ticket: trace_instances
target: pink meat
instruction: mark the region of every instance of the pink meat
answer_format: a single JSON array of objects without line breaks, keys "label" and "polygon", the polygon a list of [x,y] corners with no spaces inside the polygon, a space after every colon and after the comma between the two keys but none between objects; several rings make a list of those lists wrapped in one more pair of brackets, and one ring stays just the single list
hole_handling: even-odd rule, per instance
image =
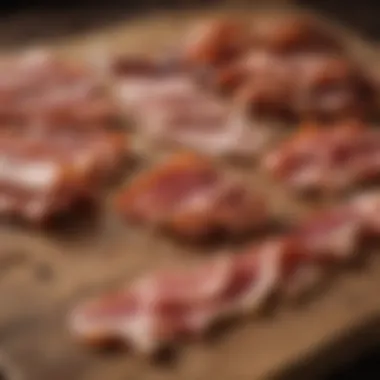
[{"label": "pink meat", "polygon": [[48,51],[32,51],[19,55],[3,58],[0,62],[0,121],[5,122],[32,125],[44,125],[52,128],[72,126],[85,127],[103,126],[116,122],[118,111],[116,105],[107,93],[104,85],[90,68],[61,60]]},{"label": "pink meat", "polygon": [[155,227],[169,231],[180,237],[187,237],[197,239],[202,239],[221,231],[229,235],[240,234],[267,225],[268,217],[266,204],[259,195],[246,188],[243,183],[226,175],[204,157],[192,154],[178,153],[151,168],[133,180],[130,185],[121,191],[118,197],[117,204],[118,212],[128,221]]},{"label": "pink meat", "polygon": [[319,131],[304,139],[287,142],[265,158],[264,165],[269,172],[291,187],[300,190],[308,189],[341,191],[364,182],[378,180],[380,176],[380,135],[378,131],[370,129],[356,130],[351,130],[343,128],[334,128],[330,130]]},{"label": "pink meat", "polygon": [[135,122],[137,131],[143,138],[146,143],[152,143],[156,146],[182,146],[205,154],[216,155],[249,156],[253,155],[265,145],[270,137],[265,131],[251,129],[248,119],[241,109],[234,110],[220,98],[198,86],[189,73],[168,72],[163,75],[158,67],[156,75],[135,69],[135,73],[128,70],[128,74],[118,76],[116,80],[117,96],[127,116]]},{"label": "pink meat", "polygon": [[[92,301],[81,304],[71,315],[70,325],[74,334],[89,343],[103,343],[110,339],[120,340],[132,346],[135,350],[149,354],[164,345],[176,343],[180,339],[202,336],[216,320],[253,312],[262,306],[271,294],[275,292],[285,295],[290,291],[303,291],[305,287],[315,286],[329,268],[347,260],[360,248],[362,235],[379,225],[378,213],[380,202],[378,194],[367,194],[335,209],[317,215],[285,235],[270,239],[260,244],[255,244],[239,254],[221,256],[191,269],[170,270],[151,274],[136,281],[131,285],[115,294],[101,296]],[[379,228],[374,235],[379,237]]]},{"label": "pink meat", "polygon": [[43,132],[39,134],[5,129],[0,132],[0,216],[14,216],[35,223],[45,221],[52,216],[63,212],[70,211],[79,203],[97,200],[104,181],[117,171],[125,157],[125,147],[124,136],[119,134],[112,134],[101,130],[83,133],[53,133]]}]

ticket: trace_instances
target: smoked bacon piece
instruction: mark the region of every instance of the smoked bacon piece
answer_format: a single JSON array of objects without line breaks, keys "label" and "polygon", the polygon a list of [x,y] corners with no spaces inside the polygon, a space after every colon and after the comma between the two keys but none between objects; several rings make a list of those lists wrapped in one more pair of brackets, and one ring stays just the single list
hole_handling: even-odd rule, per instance
[{"label": "smoked bacon piece", "polygon": [[229,177],[210,162],[207,158],[190,153],[178,153],[137,176],[118,196],[116,205],[117,211],[129,221],[152,226],[167,230],[181,237],[190,237],[198,239],[212,235],[216,232],[222,232],[227,235],[243,234],[251,230],[263,227],[268,221],[266,206],[261,197],[253,193],[240,182]]},{"label": "smoked bacon piece", "polygon": [[2,57],[0,61],[0,123],[5,124],[27,125],[28,127],[43,126],[55,129],[69,127],[84,128],[107,127],[114,125],[119,118],[119,110],[107,90],[102,78],[88,65],[63,59],[47,50],[31,50],[31,51],[12,56]]},{"label": "smoked bacon piece", "polygon": [[356,186],[376,181],[380,178],[380,134],[377,129],[365,128],[360,124],[348,122],[334,126],[330,128],[307,127],[301,130],[296,136],[292,136],[264,158],[264,166],[273,176],[293,190],[301,192],[334,193],[351,189]]},{"label": "smoked bacon piece", "polygon": [[145,149],[183,147],[206,155],[245,158],[250,158],[263,149],[271,137],[267,130],[251,126],[247,116],[243,109],[232,106],[216,95],[203,90],[188,72],[179,70],[170,71],[165,69],[159,64],[130,57],[119,63],[114,68],[116,95],[127,117],[133,124],[133,129],[140,138]]},{"label": "smoked bacon piece", "polygon": [[86,344],[101,345],[116,340],[143,354],[151,354],[163,347],[177,344],[184,340],[202,337],[216,321],[251,314],[260,309],[273,294],[277,295],[278,301],[307,294],[324,281],[333,268],[339,268],[359,253],[364,237],[379,238],[379,215],[380,199],[377,193],[363,195],[345,204],[312,216],[290,232],[252,245],[243,251],[232,255],[223,255],[191,268],[182,268],[163,270],[139,278],[129,285],[109,294],[105,294],[80,304],[70,315],[70,328],[75,337]]},{"label": "smoked bacon piece", "polygon": [[47,133],[40,135],[24,133],[18,131],[3,129],[0,133],[0,215],[14,217],[38,224],[47,221],[54,216],[74,210],[77,204],[98,202],[102,188],[106,182],[121,166],[126,156],[126,150],[125,137],[119,133],[107,133],[99,131],[95,133]]}]

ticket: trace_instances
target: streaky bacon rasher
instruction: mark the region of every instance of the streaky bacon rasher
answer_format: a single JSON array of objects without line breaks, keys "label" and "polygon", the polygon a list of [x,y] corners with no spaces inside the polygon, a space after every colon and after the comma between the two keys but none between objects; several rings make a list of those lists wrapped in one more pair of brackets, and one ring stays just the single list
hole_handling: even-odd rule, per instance
[{"label": "streaky bacon rasher", "polygon": [[112,294],[105,294],[83,303],[74,310],[70,317],[70,327],[73,334],[82,341],[89,344],[102,344],[114,340],[121,341],[139,352],[150,354],[163,346],[174,344],[184,339],[200,337],[218,320],[252,313],[262,307],[271,295],[275,293],[279,295],[298,294],[316,286],[326,272],[333,267],[346,262],[356,255],[361,247],[364,238],[378,237],[380,232],[380,196],[376,193],[368,193],[352,200],[346,204],[317,214],[302,223],[291,232],[268,239],[261,243],[253,244],[242,252],[220,256],[190,269],[173,269],[150,274],[140,279]]}]

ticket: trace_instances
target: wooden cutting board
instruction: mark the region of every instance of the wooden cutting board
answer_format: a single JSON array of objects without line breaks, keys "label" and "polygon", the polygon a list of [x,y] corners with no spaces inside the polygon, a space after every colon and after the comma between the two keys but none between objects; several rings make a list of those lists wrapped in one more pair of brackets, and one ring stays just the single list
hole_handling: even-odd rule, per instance
[{"label": "wooden cutting board", "polygon": [[[108,205],[98,218],[91,217],[91,223],[73,223],[61,233],[35,231],[2,225],[0,231],[0,366],[11,367],[16,379],[35,380],[210,380],[248,380],[277,378],[302,379],[318,379],[323,372],[338,361],[348,359],[359,350],[375,341],[379,336],[380,331],[377,319],[380,311],[380,259],[373,250],[364,268],[354,268],[339,275],[330,288],[306,304],[278,307],[274,313],[238,322],[210,341],[190,344],[181,349],[177,360],[166,365],[158,365],[126,352],[106,353],[92,352],[75,344],[66,330],[66,315],[77,302],[90,295],[130,280],[150,269],[184,264],[202,259],[213,254],[216,248],[184,247],[158,235],[121,224]],[[162,14],[121,21],[104,29],[69,37],[37,40],[73,57],[95,55],[104,49],[111,51],[158,51],[175,43],[187,24],[197,18],[203,16],[204,12]],[[249,185],[268,190],[274,210],[292,218],[298,217],[308,209],[310,205],[297,203],[280,188],[257,174],[253,166],[245,169],[225,168],[238,172]],[[2,28],[2,41],[8,31],[8,42],[13,40],[11,30],[24,30],[26,34],[31,25],[42,28],[41,18],[36,14],[18,20],[9,20]],[[364,62],[374,65],[377,52],[348,32],[353,48]],[[49,14],[48,28],[54,28],[55,23],[73,29],[69,16]],[[254,19],[259,13],[248,9],[243,15]],[[132,173],[127,171],[124,179],[130,178]],[[84,13],[83,20],[90,17]]]}]

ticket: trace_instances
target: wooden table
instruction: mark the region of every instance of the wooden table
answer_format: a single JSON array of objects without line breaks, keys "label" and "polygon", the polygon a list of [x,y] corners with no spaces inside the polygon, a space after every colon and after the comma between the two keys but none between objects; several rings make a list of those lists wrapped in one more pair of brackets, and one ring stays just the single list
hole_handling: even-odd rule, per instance
[{"label": "wooden table", "polygon": [[[90,352],[74,344],[66,329],[66,315],[73,305],[87,295],[128,280],[148,269],[203,259],[190,253],[196,249],[181,249],[168,240],[123,226],[111,212],[106,212],[99,222],[91,226],[77,227],[60,234],[45,233],[6,226],[0,228],[0,349],[23,379],[34,380],[162,380],[206,380],[210,379],[231,380],[247,380],[277,378],[317,380],[333,364],[345,360],[379,339],[380,286],[380,256],[371,255],[365,268],[346,272],[337,278],[332,287],[307,305],[280,308],[274,315],[244,321],[228,330],[216,341],[184,347],[176,364],[166,367],[156,366],[132,355],[121,353],[110,355]],[[92,20],[89,14],[77,14],[75,20],[64,14],[30,14],[7,19],[1,26],[0,43],[7,48],[33,41],[50,45],[68,55],[79,54],[89,56],[104,48],[110,51],[137,51],[144,47],[153,52],[175,41],[183,27],[201,13],[175,13],[149,16],[123,21],[120,15],[110,18],[118,23],[100,28],[99,17],[108,15],[98,11],[93,22],[96,27],[87,32],[79,20]],[[351,38],[353,46],[367,62],[374,63],[377,53],[358,39]],[[65,31],[75,30],[79,26],[81,32],[58,37]]]}]

